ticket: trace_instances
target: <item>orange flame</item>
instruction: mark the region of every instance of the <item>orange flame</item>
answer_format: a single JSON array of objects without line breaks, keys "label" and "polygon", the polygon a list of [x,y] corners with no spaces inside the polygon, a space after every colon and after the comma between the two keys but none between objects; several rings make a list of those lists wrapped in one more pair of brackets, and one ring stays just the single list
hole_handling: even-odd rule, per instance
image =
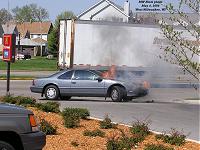
[{"label": "orange flame", "polygon": [[109,69],[108,71],[102,73],[102,77],[105,78],[110,79],[114,79],[116,74],[116,66],[114,65],[112,65]]},{"label": "orange flame", "polygon": [[143,87],[147,89],[151,88],[150,87],[150,83],[146,81],[143,82]]}]

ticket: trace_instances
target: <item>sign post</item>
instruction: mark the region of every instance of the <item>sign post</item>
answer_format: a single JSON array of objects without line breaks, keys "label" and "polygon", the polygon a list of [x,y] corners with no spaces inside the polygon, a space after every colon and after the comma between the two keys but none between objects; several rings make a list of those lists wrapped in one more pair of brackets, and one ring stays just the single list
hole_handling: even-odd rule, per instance
[{"label": "sign post", "polygon": [[9,90],[10,92],[10,65],[11,61],[13,64],[15,61],[15,55],[16,39],[16,35],[14,34],[4,34],[3,39],[3,43],[4,47],[3,48],[3,61],[7,62],[7,84],[6,95],[10,95]]}]

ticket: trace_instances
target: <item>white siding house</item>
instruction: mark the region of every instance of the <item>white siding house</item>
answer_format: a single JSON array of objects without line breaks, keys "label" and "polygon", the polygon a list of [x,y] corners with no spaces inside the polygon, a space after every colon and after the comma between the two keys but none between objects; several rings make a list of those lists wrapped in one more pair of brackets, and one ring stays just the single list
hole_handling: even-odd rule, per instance
[{"label": "white siding house", "polygon": [[121,8],[123,7],[117,5],[110,0],[102,0],[96,4],[85,11],[78,16],[78,19],[81,20],[102,20],[106,21],[123,22],[128,22],[130,17],[130,5],[129,1],[125,1],[124,6],[124,8]]},{"label": "white siding house", "polygon": [[[40,38],[47,41],[48,38],[48,34],[30,34],[30,39],[36,39],[36,38]],[[41,38],[42,37],[42,38]]]}]

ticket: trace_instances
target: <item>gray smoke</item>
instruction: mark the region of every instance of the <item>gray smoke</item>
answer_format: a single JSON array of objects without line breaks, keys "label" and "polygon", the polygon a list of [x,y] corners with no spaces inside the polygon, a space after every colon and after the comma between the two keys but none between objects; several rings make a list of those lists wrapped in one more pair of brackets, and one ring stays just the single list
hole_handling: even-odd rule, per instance
[{"label": "gray smoke", "polygon": [[[180,78],[180,74],[184,74],[182,70],[177,68],[177,66],[170,64],[159,58],[163,51],[159,48],[162,46],[165,46],[166,43],[155,43],[160,41],[158,40],[164,38],[160,33],[159,28],[151,27],[145,26],[147,27],[128,25],[117,25],[113,23],[109,25],[100,25],[93,28],[93,31],[98,33],[94,40],[95,44],[93,55],[92,53],[94,59],[95,57],[96,64],[102,64],[108,66],[114,65],[119,66],[125,65],[129,67],[134,67],[135,71],[140,70],[147,72],[143,75],[142,80],[146,80],[153,82],[172,83]],[[124,80],[129,81],[133,80],[133,78],[141,80],[136,76],[132,73],[127,73],[130,71],[126,70],[126,76],[123,76]]]}]

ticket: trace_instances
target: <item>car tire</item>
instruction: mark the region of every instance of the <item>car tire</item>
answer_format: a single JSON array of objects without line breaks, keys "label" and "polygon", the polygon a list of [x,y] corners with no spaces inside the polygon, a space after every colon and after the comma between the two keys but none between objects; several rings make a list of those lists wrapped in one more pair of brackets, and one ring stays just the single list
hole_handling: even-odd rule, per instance
[{"label": "car tire", "polygon": [[58,90],[57,86],[54,85],[50,85],[46,87],[44,93],[47,100],[54,100],[58,99],[59,95],[59,88]]},{"label": "car tire", "polygon": [[123,88],[118,86],[114,86],[111,91],[110,96],[113,102],[121,102],[123,100],[125,93]]},{"label": "car tire", "polygon": [[60,96],[60,99],[63,100],[70,100],[71,98],[71,96]]},{"label": "car tire", "polygon": [[6,142],[2,141],[0,141],[0,149],[2,150],[6,149],[4,150],[15,150],[15,148],[10,144]]}]

